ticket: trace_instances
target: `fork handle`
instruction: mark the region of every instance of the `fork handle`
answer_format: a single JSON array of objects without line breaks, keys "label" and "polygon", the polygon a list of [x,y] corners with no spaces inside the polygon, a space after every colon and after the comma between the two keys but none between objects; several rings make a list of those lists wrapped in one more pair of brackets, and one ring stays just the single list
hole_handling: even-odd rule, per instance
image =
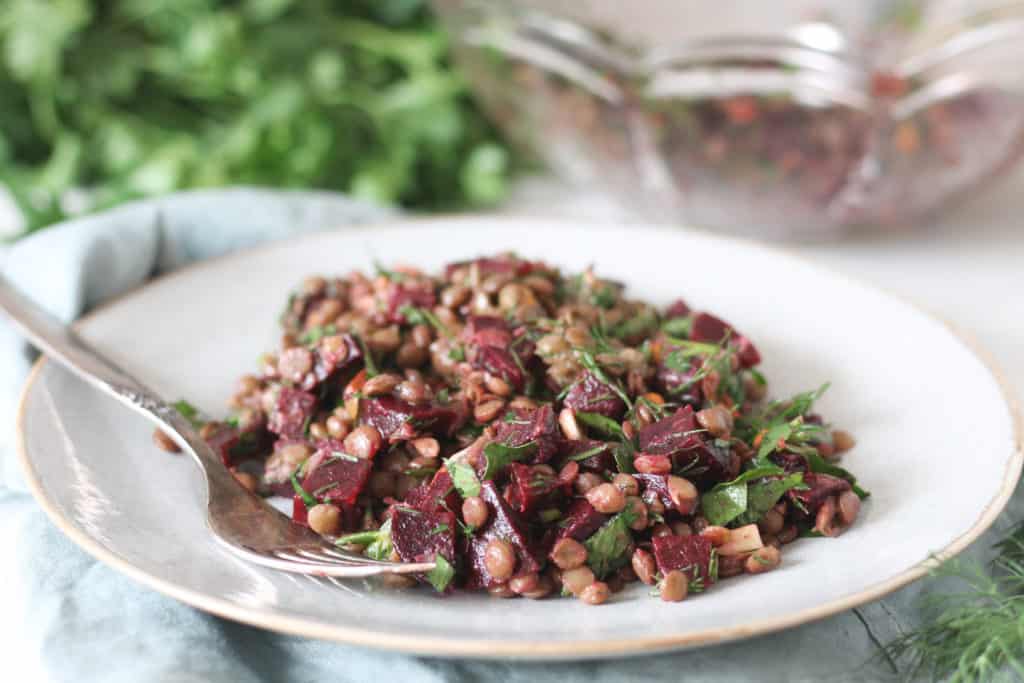
[{"label": "fork handle", "polygon": [[173,407],[121,368],[88,345],[72,330],[33,302],[18,290],[4,277],[0,275],[0,308],[7,314],[17,330],[50,358],[56,361],[93,386],[101,390],[149,419],[165,430],[179,445],[192,452],[207,476],[219,481],[233,479],[218,457],[187,420]]}]

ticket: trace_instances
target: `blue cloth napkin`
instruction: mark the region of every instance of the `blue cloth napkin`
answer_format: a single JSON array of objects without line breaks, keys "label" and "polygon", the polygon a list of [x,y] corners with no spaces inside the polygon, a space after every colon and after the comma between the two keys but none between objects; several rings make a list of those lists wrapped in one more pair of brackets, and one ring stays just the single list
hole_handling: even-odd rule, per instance
[{"label": "blue cloth napkin", "polygon": [[[920,583],[877,603],[775,635],[683,653],[594,662],[520,663],[419,658],[281,635],[235,623],[201,612],[137,584],[83,553],[51,525],[26,492],[12,450],[12,425],[1,431],[0,548],[17,549],[0,556],[0,580],[17,599],[0,613],[23,642],[13,643],[22,659],[38,659],[50,680],[112,683],[218,681],[348,681],[393,680],[404,682],[489,680],[574,683],[632,680],[749,681],[879,680],[897,677],[897,664],[879,655],[877,646],[916,624],[915,598],[924,584],[934,589],[935,582]],[[379,219],[390,212],[329,194],[238,189],[189,193],[127,205],[116,210],[70,222],[17,243],[6,255],[6,273],[22,290],[64,320],[71,321],[96,304],[143,283],[153,275],[239,248],[300,233]],[[32,357],[5,323],[0,328],[0,399],[9,417]],[[989,545],[991,534],[979,543],[978,555]]]}]

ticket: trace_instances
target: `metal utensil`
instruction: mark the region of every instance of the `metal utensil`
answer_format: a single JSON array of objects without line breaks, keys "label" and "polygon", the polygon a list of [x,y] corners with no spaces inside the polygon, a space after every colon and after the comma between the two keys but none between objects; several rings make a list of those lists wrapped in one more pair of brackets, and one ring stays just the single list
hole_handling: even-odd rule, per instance
[{"label": "metal utensil", "polygon": [[174,407],[80,339],[74,331],[51,316],[18,291],[5,279],[0,276],[0,306],[19,330],[41,351],[86,381],[151,420],[194,458],[207,482],[207,524],[217,540],[230,552],[255,564],[288,572],[319,576],[350,578],[427,572],[434,568],[434,563],[399,563],[378,561],[340,549],[331,541],[292,521],[238,483],[209,445]]}]

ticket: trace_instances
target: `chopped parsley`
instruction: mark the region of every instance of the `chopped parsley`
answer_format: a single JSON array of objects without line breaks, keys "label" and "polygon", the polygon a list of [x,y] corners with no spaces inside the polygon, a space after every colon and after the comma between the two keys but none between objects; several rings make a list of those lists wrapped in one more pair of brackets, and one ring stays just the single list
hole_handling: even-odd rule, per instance
[{"label": "chopped parsley", "polygon": [[608,436],[622,438],[623,434],[621,425],[615,421],[601,414],[581,411],[577,411],[575,414],[576,419],[588,427],[599,431]]},{"label": "chopped parsley", "polygon": [[449,459],[445,461],[446,468],[452,480],[453,485],[463,499],[464,498],[479,496],[481,488],[475,472],[470,465]]},{"label": "chopped parsley", "polygon": [[582,461],[594,456],[608,449],[609,448],[608,444],[603,443],[599,445],[588,449],[577,454],[572,455],[568,460],[575,461]]},{"label": "chopped parsley", "polygon": [[195,406],[186,400],[182,399],[172,403],[173,408],[183,417],[193,425],[193,427],[197,427],[201,425],[202,421],[199,416],[200,412]]},{"label": "chopped parsley", "polygon": [[299,342],[305,345],[311,345],[315,344],[325,337],[335,335],[337,332],[335,325],[331,324],[326,326],[315,326],[304,332],[299,338]]},{"label": "chopped parsley", "polygon": [[802,474],[796,473],[786,476],[784,470],[774,465],[754,466],[742,473],[732,481],[720,483],[701,496],[701,507],[710,524],[722,526],[731,524],[737,526],[757,522],[788,490],[803,485]]},{"label": "chopped parsley", "polygon": [[613,455],[618,469],[620,473],[632,474],[636,471],[633,464],[635,457],[635,448],[630,440],[624,440],[613,449]]},{"label": "chopped parsley", "polygon": [[426,577],[428,582],[433,586],[435,590],[442,593],[446,591],[454,578],[455,574],[455,570],[446,558],[439,554],[435,558],[435,567],[427,573]]},{"label": "chopped parsley", "polygon": [[360,336],[356,338],[364,357],[364,367],[366,371],[366,377],[371,378],[379,374],[379,371],[372,355],[364,339]]},{"label": "chopped parsley", "polygon": [[298,469],[294,472],[290,475],[290,482],[293,489],[297,495],[299,495],[307,509],[315,506],[318,502],[314,496],[305,490],[299,482],[297,476]]},{"label": "chopped parsley", "polygon": [[378,261],[374,260],[373,264],[374,266],[375,272],[378,276],[382,276],[395,283],[402,283],[407,278],[404,274],[384,268]]},{"label": "chopped parsley", "polygon": [[486,459],[486,467],[483,477],[484,481],[491,480],[506,466],[511,462],[518,461],[534,453],[538,447],[538,443],[534,440],[518,446],[510,446],[496,441],[486,445],[483,452]]},{"label": "chopped parsley", "polygon": [[632,508],[626,508],[607,522],[584,542],[587,552],[587,563],[598,578],[602,579],[628,562],[627,551],[632,542],[630,526],[637,520]]},{"label": "chopped parsley", "polygon": [[692,316],[686,316],[669,319],[662,323],[661,328],[665,333],[672,337],[681,338],[685,338],[689,336],[692,330]]},{"label": "chopped parsley", "polygon": [[403,315],[408,323],[412,325],[429,325],[433,327],[446,338],[451,339],[452,335],[450,331],[437,317],[433,312],[428,309],[407,304],[399,307],[399,313]]}]

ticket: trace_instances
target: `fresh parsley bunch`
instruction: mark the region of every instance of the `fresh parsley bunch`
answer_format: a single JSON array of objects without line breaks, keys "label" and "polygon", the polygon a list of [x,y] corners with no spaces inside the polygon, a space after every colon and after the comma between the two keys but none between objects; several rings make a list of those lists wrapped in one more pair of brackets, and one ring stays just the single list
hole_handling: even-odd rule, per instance
[{"label": "fresh parsley bunch", "polygon": [[450,69],[446,39],[421,0],[50,0],[5,0],[0,6],[0,181],[13,196],[31,230],[76,212],[101,208],[129,199],[183,188],[238,184],[341,189],[358,197],[424,209],[441,209],[490,203],[501,197],[509,158],[493,130],[470,101],[461,78]]}]

